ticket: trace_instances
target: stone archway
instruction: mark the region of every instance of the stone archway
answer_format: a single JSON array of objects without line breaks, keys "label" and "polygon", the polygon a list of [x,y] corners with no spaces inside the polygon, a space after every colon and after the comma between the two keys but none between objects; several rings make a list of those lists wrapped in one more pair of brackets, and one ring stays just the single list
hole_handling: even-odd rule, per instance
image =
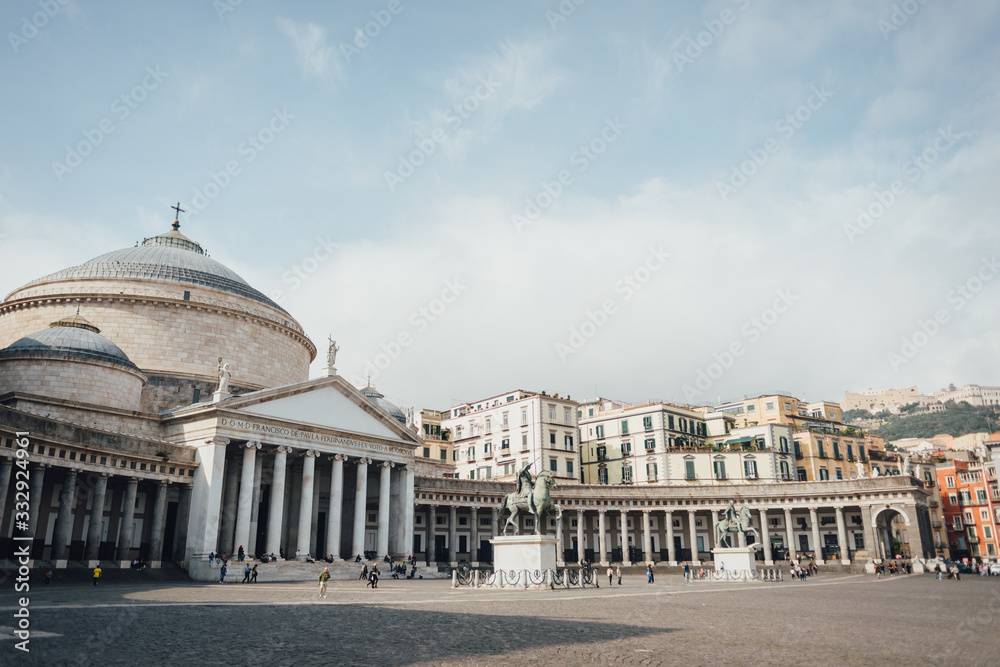
[{"label": "stone archway", "polygon": [[[896,552],[893,541],[895,537],[892,524],[897,520],[901,520],[904,528],[907,533],[907,542],[911,544],[909,539],[913,532],[911,528],[911,522],[904,507],[896,505],[887,505],[872,508],[872,519],[871,523],[874,541],[874,557],[886,560],[894,558]],[[909,555],[923,555],[919,553]]]}]

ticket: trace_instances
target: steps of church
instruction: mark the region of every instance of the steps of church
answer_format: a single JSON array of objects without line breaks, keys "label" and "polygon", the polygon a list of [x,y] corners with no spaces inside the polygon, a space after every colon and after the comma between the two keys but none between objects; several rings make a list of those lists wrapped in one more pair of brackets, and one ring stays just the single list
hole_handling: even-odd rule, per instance
[{"label": "steps of church", "polygon": [[[261,563],[253,561],[240,562],[231,560],[227,567],[226,582],[242,582],[245,572],[245,567],[248,563],[251,569],[257,564],[258,582],[287,582],[316,581],[324,568],[329,568],[331,580],[345,580],[360,579],[362,564],[351,561],[336,561],[329,563],[322,561],[311,563],[303,561],[281,561],[270,563]],[[433,569],[417,565],[417,576],[425,578],[450,578],[450,573],[440,573]],[[379,571],[382,578],[390,577],[387,564],[379,563]],[[213,568],[217,573],[221,567],[214,564]]]}]

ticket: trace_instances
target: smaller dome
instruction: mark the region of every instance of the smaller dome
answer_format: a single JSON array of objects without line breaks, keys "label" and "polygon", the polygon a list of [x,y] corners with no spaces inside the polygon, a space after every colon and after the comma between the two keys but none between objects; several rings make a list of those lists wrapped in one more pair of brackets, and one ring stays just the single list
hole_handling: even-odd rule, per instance
[{"label": "smaller dome", "polygon": [[384,395],[377,391],[370,383],[359,391],[370,400],[392,416],[397,421],[406,426],[407,420],[405,413],[396,405],[385,399]]},{"label": "smaller dome", "polygon": [[120,365],[138,371],[137,367],[119,347],[99,333],[99,329],[91,324],[77,313],[71,317],[55,322],[48,328],[21,338],[6,348],[0,350],[0,359],[25,355],[39,355],[62,358],[68,357],[95,360]]}]

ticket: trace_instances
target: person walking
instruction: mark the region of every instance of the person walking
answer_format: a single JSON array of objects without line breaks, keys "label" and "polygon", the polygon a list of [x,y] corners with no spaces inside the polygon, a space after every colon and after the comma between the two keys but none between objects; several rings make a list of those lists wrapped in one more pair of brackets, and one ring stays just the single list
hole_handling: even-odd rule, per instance
[{"label": "person walking", "polygon": [[102,570],[98,564],[93,571],[93,586],[96,587],[98,586],[99,580],[102,574]]},{"label": "person walking", "polygon": [[607,575],[609,579],[609,586],[613,585],[613,580],[614,572],[610,564],[607,570]]},{"label": "person walking", "polygon": [[647,579],[647,584],[654,584],[654,575],[652,565],[648,564],[646,569]]},{"label": "person walking", "polygon": [[249,583],[250,580],[251,570],[249,563],[246,563],[244,570],[244,577],[241,583]]},{"label": "person walking", "polygon": [[370,571],[368,584],[365,586],[369,586],[373,589],[376,589],[378,584],[379,576],[377,565],[373,563],[372,567]]},{"label": "person walking", "polygon": [[685,584],[691,584],[691,578],[690,565],[687,563],[685,563],[683,573],[684,571],[684,578]]},{"label": "person walking", "polygon": [[618,585],[622,585],[622,573],[621,568],[620,566],[616,566],[615,573],[617,580]]},{"label": "person walking", "polygon": [[238,560],[239,562],[243,562],[245,557],[245,553],[244,548],[241,544],[238,549]]},{"label": "person walking", "polygon": [[45,572],[44,577],[44,582],[47,586],[49,584],[53,575],[53,573],[51,569],[50,569]]},{"label": "person walking", "polygon": [[224,585],[225,578],[227,571],[227,566],[224,562],[220,570],[220,579],[219,583]]},{"label": "person walking", "polygon": [[359,578],[359,580],[368,580],[368,569],[367,564],[363,563],[362,562],[362,566]]},{"label": "person walking", "polygon": [[327,587],[327,583],[330,577],[329,568],[325,567],[323,571],[320,574],[318,579],[319,581],[319,594],[321,598],[326,598]]},{"label": "person walking", "polygon": [[251,583],[256,583],[258,574],[258,565],[257,567],[256,563],[252,569],[251,576]]}]

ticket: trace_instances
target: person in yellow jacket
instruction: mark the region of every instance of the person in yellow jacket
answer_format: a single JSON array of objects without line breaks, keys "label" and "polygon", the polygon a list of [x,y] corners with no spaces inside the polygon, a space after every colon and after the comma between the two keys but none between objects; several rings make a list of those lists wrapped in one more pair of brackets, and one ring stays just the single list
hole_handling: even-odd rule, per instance
[{"label": "person in yellow jacket", "polygon": [[327,566],[320,574],[318,579],[319,583],[319,593],[320,597],[325,598],[328,596],[326,595],[327,589],[327,583],[330,577],[329,569]]},{"label": "person in yellow jacket", "polygon": [[93,585],[95,588],[98,584],[100,576],[101,578],[102,571],[99,565],[94,568],[93,573]]}]

